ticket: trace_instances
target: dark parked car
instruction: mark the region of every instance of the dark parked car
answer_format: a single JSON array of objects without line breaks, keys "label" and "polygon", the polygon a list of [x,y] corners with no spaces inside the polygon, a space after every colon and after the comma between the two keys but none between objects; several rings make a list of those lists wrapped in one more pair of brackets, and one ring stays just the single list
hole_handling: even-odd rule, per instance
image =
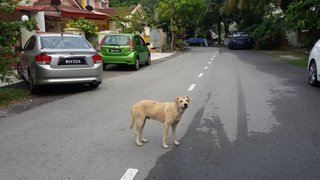
[{"label": "dark parked car", "polygon": [[252,47],[252,39],[250,35],[248,33],[240,31],[234,31],[230,36],[230,37],[228,45],[229,49],[233,50],[234,49],[251,49]]},{"label": "dark parked car", "polygon": [[200,46],[205,46],[205,43],[206,39],[202,37],[192,37],[188,39],[187,38],[186,43],[191,46],[197,45]]}]

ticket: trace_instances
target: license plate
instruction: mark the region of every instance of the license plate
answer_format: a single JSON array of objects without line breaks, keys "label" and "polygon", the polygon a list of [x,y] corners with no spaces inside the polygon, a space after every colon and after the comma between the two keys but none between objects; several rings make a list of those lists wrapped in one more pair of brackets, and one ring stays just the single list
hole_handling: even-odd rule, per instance
[{"label": "license plate", "polygon": [[87,64],[84,58],[62,58],[59,62],[58,66],[59,65],[80,65]]},{"label": "license plate", "polygon": [[110,49],[109,52],[114,53],[120,53],[122,51],[119,49]]}]

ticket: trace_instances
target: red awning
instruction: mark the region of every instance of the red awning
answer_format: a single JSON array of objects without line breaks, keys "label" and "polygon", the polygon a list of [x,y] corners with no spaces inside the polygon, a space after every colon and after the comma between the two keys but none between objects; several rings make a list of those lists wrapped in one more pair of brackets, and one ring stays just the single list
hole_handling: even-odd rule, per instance
[{"label": "red awning", "polygon": [[82,17],[86,18],[101,19],[107,19],[108,17],[104,15],[94,14],[95,13],[90,14],[84,13],[77,13],[71,12],[61,11],[61,17]]},{"label": "red awning", "polygon": [[55,8],[50,5],[46,5],[48,6],[17,6],[16,9],[18,12],[23,10],[28,11],[43,11],[45,12],[45,16],[56,17],[80,17],[96,19],[106,19],[110,17],[106,14],[91,12],[86,10],[80,9],[76,7],[61,5]]}]

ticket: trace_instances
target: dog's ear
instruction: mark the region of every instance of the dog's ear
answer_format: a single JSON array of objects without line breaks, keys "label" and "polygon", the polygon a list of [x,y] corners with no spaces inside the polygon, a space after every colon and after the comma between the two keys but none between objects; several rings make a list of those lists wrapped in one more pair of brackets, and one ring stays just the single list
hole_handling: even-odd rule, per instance
[{"label": "dog's ear", "polygon": [[178,104],[179,97],[175,97],[174,100],[175,103]]},{"label": "dog's ear", "polygon": [[191,97],[190,96],[186,96],[186,97],[189,101],[190,102],[191,101]]}]

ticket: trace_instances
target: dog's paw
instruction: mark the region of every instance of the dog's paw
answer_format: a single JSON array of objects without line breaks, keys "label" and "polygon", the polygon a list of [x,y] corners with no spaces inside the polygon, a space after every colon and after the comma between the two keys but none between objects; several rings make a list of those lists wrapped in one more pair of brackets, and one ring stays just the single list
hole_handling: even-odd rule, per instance
[{"label": "dog's paw", "polygon": [[143,145],[141,142],[137,142],[136,145],[140,147]]},{"label": "dog's paw", "polygon": [[181,144],[177,141],[174,141],[174,145],[179,146]]},{"label": "dog's paw", "polygon": [[168,149],[170,147],[167,145],[163,145],[164,150],[165,149]]},{"label": "dog's paw", "polygon": [[142,143],[147,143],[149,141],[147,139],[143,138],[142,139]]}]

